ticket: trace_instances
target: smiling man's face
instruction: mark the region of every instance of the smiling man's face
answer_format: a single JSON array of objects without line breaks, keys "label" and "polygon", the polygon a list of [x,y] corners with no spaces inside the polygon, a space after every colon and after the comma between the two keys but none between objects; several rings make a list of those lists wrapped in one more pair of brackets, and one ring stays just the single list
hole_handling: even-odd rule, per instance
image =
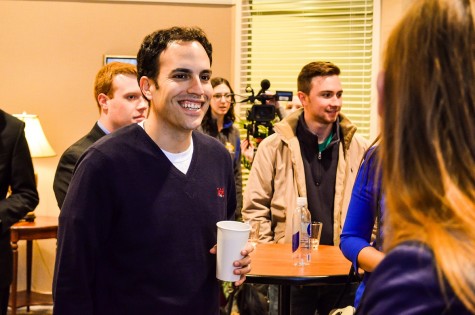
[{"label": "smiling man's face", "polygon": [[332,75],[330,76],[317,76],[312,79],[309,95],[302,94],[301,100],[304,108],[304,113],[306,121],[311,121],[323,125],[330,125],[335,122],[341,109],[342,103],[342,96],[343,92],[340,78],[336,75]]},{"label": "smiling man's face", "polygon": [[197,128],[200,124],[208,108],[213,91],[210,81],[211,76],[210,61],[208,56],[202,45],[195,41],[190,42],[173,42],[163,51],[159,57],[159,73],[157,79],[157,86],[150,84],[151,102],[151,110],[153,110],[160,122],[170,129],[170,131],[183,132],[187,133]]}]

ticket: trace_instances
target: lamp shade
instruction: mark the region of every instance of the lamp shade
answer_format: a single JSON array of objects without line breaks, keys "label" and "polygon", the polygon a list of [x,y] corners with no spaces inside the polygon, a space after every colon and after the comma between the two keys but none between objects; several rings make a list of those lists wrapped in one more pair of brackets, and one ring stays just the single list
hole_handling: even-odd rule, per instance
[{"label": "lamp shade", "polygon": [[42,157],[51,157],[57,155],[53,149],[46,138],[44,133],[39,119],[37,115],[31,114],[26,114],[25,112],[21,114],[14,114],[12,115],[21,120],[25,123],[25,134],[28,144],[30,151],[30,153],[33,158]]}]

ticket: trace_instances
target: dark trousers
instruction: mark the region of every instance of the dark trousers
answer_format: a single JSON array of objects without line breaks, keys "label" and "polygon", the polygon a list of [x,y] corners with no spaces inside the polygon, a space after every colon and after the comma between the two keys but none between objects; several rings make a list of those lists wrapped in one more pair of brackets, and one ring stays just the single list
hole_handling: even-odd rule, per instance
[{"label": "dark trousers", "polygon": [[304,286],[291,286],[291,315],[328,315],[331,310],[336,307],[342,307],[355,304],[354,303],[355,294],[358,284],[351,284],[349,288],[346,288],[345,293],[337,305],[336,304],[340,295],[345,288],[345,284],[330,284],[326,285]]},{"label": "dark trousers", "polygon": [[0,315],[6,315],[7,313],[8,303],[9,295],[9,291],[10,287],[8,286],[4,288],[0,288]]}]

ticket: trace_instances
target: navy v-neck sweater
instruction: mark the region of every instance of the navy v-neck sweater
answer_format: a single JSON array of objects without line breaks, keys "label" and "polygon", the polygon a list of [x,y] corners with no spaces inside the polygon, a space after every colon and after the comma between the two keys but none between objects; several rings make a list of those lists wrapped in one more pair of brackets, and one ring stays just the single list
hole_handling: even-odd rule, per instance
[{"label": "navy v-neck sweater", "polygon": [[177,170],[159,148],[139,125],[133,124],[104,137],[93,145],[81,158],[77,166],[59,218],[58,249],[54,278],[54,315],[123,314],[218,314],[218,285],[215,275],[216,257],[208,252],[216,243],[216,223],[221,220],[232,219],[236,205],[236,197],[232,162],[228,152],[216,139],[193,131],[194,150],[191,163],[186,175]]}]

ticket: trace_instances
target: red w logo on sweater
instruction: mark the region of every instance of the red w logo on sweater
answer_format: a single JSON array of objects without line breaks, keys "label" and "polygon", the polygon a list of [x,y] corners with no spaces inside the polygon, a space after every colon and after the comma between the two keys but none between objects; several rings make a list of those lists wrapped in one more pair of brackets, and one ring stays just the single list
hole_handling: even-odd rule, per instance
[{"label": "red w logo on sweater", "polygon": [[225,197],[225,193],[224,188],[217,188],[217,196],[221,198],[224,198]]}]

